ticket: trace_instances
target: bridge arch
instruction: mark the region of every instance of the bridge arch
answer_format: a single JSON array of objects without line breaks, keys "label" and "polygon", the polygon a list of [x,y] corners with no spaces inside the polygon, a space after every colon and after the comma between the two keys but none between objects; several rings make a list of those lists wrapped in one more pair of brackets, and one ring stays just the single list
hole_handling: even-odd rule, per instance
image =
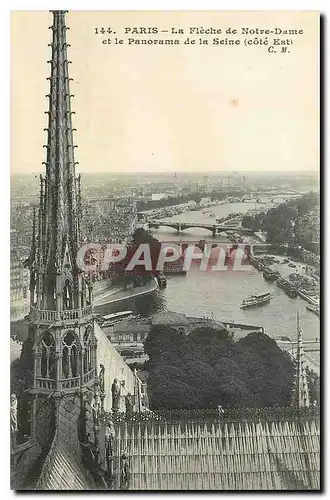
[{"label": "bridge arch", "polygon": [[148,224],[149,228],[156,228],[154,229],[166,228],[173,229],[173,231],[176,231],[177,229],[176,225],[172,223],[168,223],[168,224],[164,222],[165,223],[150,223]]},{"label": "bridge arch", "polygon": [[174,221],[170,222],[160,221],[150,221],[147,225],[151,228],[159,228],[163,227],[166,228],[170,228],[177,231],[177,230],[181,230],[183,231],[189,229],[205,229],[211,232],[215,229],[213,224],[198,223],[192,222],[194,223],[184,222],[178,222]]},{"label": "bridge arch", "polygon": [[185,224],[181,226],[182,232],[187,230],[194,229],[202,229],[207,231],[211,233],[211,235],[214,231],[215,230],[211,227],[205,227],[205,226],[201,224],[202,225],[195,225],[197,224],[189,225]]},{"label": "bridge arch", "polygon": [[178,232],[196,228],[197,229],[203,229],[207,230],[213,234],[219,234],[225,232],[236,232],[242,234],[250,234],[253,232],[249,229],[239,226],[235,226],[207,223],[186,222],[172,221],[167,222],[165,221],[149,221],[148,224],[149,228],[154,228],[158,229],[163,227],[172,229]]}]

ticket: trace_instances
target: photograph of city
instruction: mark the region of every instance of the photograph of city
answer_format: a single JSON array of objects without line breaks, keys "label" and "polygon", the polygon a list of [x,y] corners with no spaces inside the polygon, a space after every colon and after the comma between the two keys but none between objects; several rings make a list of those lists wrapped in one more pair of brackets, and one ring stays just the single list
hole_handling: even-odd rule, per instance
[{"label": "photograph of city", "polygon": [[10,252],[10,466],[11,490],[215,491],[320,491],[320,202],[319,151],[319,14],[311,11],[44,11],[12,11],[11,16],[11,203]]}]

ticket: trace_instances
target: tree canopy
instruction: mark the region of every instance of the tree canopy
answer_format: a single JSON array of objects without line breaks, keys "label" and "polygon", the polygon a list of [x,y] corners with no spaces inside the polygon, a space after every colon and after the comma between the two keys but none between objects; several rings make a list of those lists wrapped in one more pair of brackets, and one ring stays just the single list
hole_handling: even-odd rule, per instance
[{"label": "tree canopy", "polygon": [[205,327],[195,329],[188,336],[178,333],[174,328],[159,326],[152,328],[145,342],[145,351],[150,358],[146,365],[149,375],[148,384],[150,401],[152,409],[173,409],[216,408],[218,404],[227,407],[242,407],[287,406],[291,402],[294,368],[290,357],[280,349],[274,340],[262,333],[252,333],[235,342],[229,332],[225,329]]}]

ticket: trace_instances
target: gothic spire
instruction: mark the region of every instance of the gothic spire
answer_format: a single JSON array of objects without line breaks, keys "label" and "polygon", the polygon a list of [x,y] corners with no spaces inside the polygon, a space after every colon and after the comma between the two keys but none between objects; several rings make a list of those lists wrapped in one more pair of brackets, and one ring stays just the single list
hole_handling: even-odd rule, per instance
[{"label": "gothic spire", "polygon": [[293,392],[293,398],[292,402],[293,406],[299,409],[309,407],[310,403],[308,385],[304,363],[303,339],[302,334],[302,330],[300,326],[299,317],[299,311],[297,311],[297,348],[296,357],[295,376]]},{"label": "gothic spire", "polygon": [[76,265],[76,256],[80,239],[79,232],[79,217],[77,188],[78,184],[75,173],[74,147],[72,122],[71,99],[74,95],[70,94],[69,62],[67,55],[67,49],[70,45],[66,42],[66,35],[68,28],[65,23],[66,11],[52,11],[53,23],[49,28],[52,32],[51,51],[49,82],[50,89],[47,95],[49,102],[48,111],[44,112],[48,115],[47,137],[45,169],[45,176],[41,176],[40,187],[39,220],[37,254],[37,265],[40,278],[40,294],[49,298],[42,301],[44,307],[52,308],[55,304],[55,297],[59,292],[56,287],[56,275],[65,271],[66,277],[72,281],[73,289],[77,289],[78,271]]},{"label": "gothic spire", "polygon": [[67,57],[67,51],[66,32],[69,28],[65,25],[65,17],[66,11],[53,11],[53,24],[49,27],[52,31],[52,41],[51,45],[52,56],[49,61],[51,74],[49,78],[50,84],[50,93],[46,96],[49,98],[48,123],[47,132],[48,136],[47,147],[46,171],[44,196],[45,200],[44,207],[45,225],[44,230],[45,246],[43,250],[43,260],[45,265],[59,268],[62,262],[65,242],[68,238],[73,258],[77,248],[79,236],[78,231],[75,170],[73,136],[72,119],[70,85],[68,66],[70,62]]}]

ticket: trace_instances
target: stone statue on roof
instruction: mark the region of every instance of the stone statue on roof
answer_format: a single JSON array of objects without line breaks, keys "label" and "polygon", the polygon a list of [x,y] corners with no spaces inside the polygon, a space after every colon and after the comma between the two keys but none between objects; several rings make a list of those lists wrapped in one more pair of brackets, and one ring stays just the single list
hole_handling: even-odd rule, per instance
[{"label": "stone statue on roof", "polygon": [[101,393],[104,393],[105,386],[105,382],[104,378],[105,368],[103,364],[100,364],[99,381],[100,385],[100,389]]},{"label": "stone statue on roof", "polygon": [[106,458],[108,457],[112,457],[114,452],[115,432],[113,421],[109,420],[106,425],[105,432],[105,454]]},{"label": "stone statue on roof", "polygon": [[125,409],[127,414],[131,415],[133,412],[134,405],[134,401],[131,393],[128,393],[125,398]]},{"label": "stone statue on roof", "polygon": [[119,409],[121,392],[121,388],[120,383],[119,383],[117,378],[115,378],[111,388],[112,396],[112,409],[116,411]]},{"label": "stone statue on roof", "polygon": [[121,473],[120,474],[120,489],[123,490],[127,490],[129,485],[129,462],[128,455],[124,452],[121,457],[120,462]]},{"label": "stone statue on roof", "polygon": [[106,424],[105,431],[105,460],[107,479],[110,485],[113,479],[114,469],[114,464],[113,459],[114,461],[115,445],[115,431],[113,422],[109,419]]},{"label": "stone statue on roof", "polygon": [[99,425],[99,421],[101,413],[101,400],[100,396],[98,392],[95,392],[91,405],[91,406],[93,417],[94,424]]}]

